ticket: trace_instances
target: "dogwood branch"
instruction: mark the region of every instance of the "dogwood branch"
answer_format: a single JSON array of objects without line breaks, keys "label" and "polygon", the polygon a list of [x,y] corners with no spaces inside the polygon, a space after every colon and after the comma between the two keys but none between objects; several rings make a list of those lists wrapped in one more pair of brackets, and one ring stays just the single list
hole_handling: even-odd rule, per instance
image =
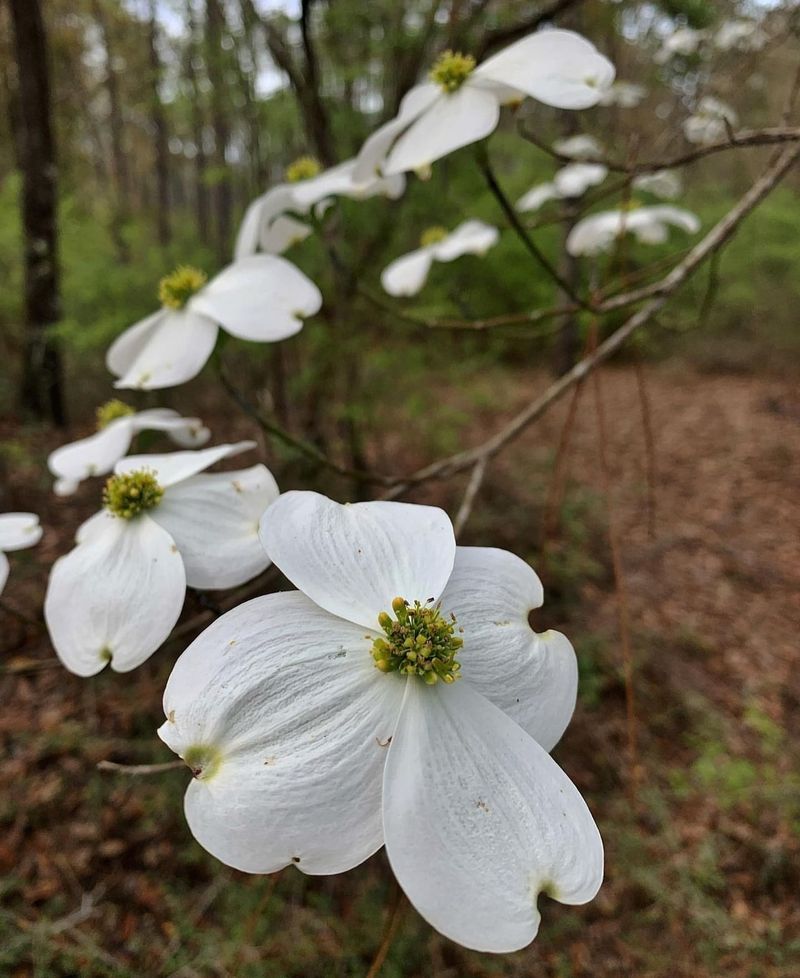
[{"label": "dogwood branch", "polygon": [[800,145],[791,145],[781,152],[731,210],[727,213],[665,278],[645,291],[653,297],[629,318],[622,326],[529,404],[496,434],[476,447],[441,459],[417,471],[391,490],[386,498],[395,498],[412,486],[434,479],[442,479],[476,465],[479,461],[491,459],[517,437],[532,423],[544,414],[548,408],[599,365],[607,360],[621,348],[632,335],[648,323],[696,270],[730,238],[740,224],[775,187],[800,156]]},{"label": "dogwood branch", "polygon": [[[736,132],[729,132],[725,139],[707,145],[699,146],[671,158],[640,163],[624,163],[600,157],[594,158],[582,158],[582,162],[602,165],[613,172],[622,173],[632,176],[664,169],[674,169],[688,164],[705,157],[736,148],[775,145],[800,141],[800,127],[772,127],[756,130],[749,129]],[[573,158],[563,155],[552,148],[523,126],[519,126],[518,131],[522,137],[561,163],[574,162]]]}]

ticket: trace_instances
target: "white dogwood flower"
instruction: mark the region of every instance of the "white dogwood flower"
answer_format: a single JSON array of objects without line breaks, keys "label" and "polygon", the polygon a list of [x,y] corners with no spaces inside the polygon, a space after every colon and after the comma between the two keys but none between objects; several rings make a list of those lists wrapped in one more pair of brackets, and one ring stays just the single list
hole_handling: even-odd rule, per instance
[{"label": "white dogwood flower", "polygon": [[57,478],[53,488],[57,495],[65,496],[75,492],[81,482],[89,477],[109,474],[118,460],[125,456],[135,435],[144,430],[164,431],[175,444],[185,448],[199,447],[208,441],[211,433],[198,418],[181,416],[172,409],[153,409],[138,411],[121,401],[115,398],[97,409],[97,431],[92,435],[60,447],[48,456],[49,471]]},{"label": "white dogwood flower", "polygon": [[42,529],[39,523],[39,518],[35,514],[23,512],[0,513],[0,593],[2,593],[9,575],[10,567],[6,552],[14,551],[31,547],[38,543],[42,535]]},{"label": "white dogwood flower", "polygon": [[588,160],[602,158],[605,151],[600,142],[593,136],[586,134],[579,134],[556,141],[552,147],[555,152],[561,156],[576,160]]},{"label": "white dogwood flower", "polygon": [[554,178],[554,185],[560,196],[570,198],[582,196],[590,187],[598,185],[603,182],[608,174],[608,168],[601,164],[576,162],[567,165],[557,172]]},{"label": "white dogwood flower", "polygon": [[498,125],[501,105],[530,96],[545,104],[564,109],[583,109],[595,105],[614,80],[614,67],[588,40],[570,30],[548,30],[535,33],[512,44],[478,65],[471,56],[451,51],[444,52],[431,68],[429,81],[412,88],[404,97],[397,116],[381,127],[367,139],[358,156],[356,175],[360,180],[378,172],[388,175],[414,170],[423,170],[437,160],[460,148],[486,138]]},{"label": "white dogwood flower", "polygon": [[687,118],[683,124],[684,135],[688,141],[694,144],[707,145],[726,138],[729,126],[736,126],[738,122],[738,116],[734,109],[720,100],[712,96],[704,96],[700,101],[694,113]]},{"label": "white dogwood flower", "polygon": [[261,251],[271,254],[280,254],[312,233],[311,227],[291,215],[313,212],[318,216],[334,197],[342,196],[360,201],[380,194],[392,200],[399,198],[405,190],[405,177],[401,174],[390,177],[371,175],[357,182],[353,177],[356,161],[352,159],[323,171],[313,158],[301,158],[287,168],[287,182],[276,185],[254,201],[247,209],[238,233],[235,248],[236,259]]},{"label": "white dogwood flower", "polygon": [[386,292],[394,296],[409,296],[417,294],[424,285],[433,261],[450,262],[465,254],[483,255],[497,242],[499,235],[498,229],[479,220],[469,220],[460,224],[451,233],[440,227],[433,227],[426,230],[421,237],[421,247],[396,259],[387,266],[381,276],[381,283]]},{"label": "white dogwood flower", "polygon": [[538,210],[546,203],[552,200],[561,199],[561,195],[552,181],[547,183],[537,184],[520,197],[515,206],[519,210],[523,212],[529,212]]},{"label": "white dogwood flower", "polygon": [[571,255],[591,255],[608,251],[623,234],[630,233],[642,244],[660,244],[667,240],[670,226],[674,226],[690,234],[696,233],[700,227],[699,219],[691,212],[668,205],[655,205],[622,210],[611,210],[590,215],[577,223],[567,237],[566,247]]},{"label": "white dogwood flower", "polygon": [[643,191],[664,199],[675,199],[681,194],[683,187],[681,176],[675,171],[663,169],[650,173],[642,174],[634,178],[632,185],[633,189]]},{"label": "white dogwood flower", "polygon": [[707,32],[689,27],[683,27],[677,29],[663,40],[660,50],[656,54],[655,59],[657,63],[664,64],[676,55],[687,57],[695,53],[707,36]]},{"label": "white dogwood flower", "polygon": [[200,450],[127,457],[118,462],[104,492],[104,509],[86,521],[78,531],[76,547],[53,565],[45,601],[45,617],[54,647],[63,664],[76,675],[92,676],[110,663],[113,670],[125,673],[141,664],[164,642],[180,614],[187,585],[205,590],[235,587],[260,574],[270,563],[258,539],[259,518],[278,496],[278,488],[270,472],[261,463],[244,470],[216,473],[203,473],[212,464],[255,446],[251,441]]},{"label": "white dogwood flower", "polygon": [[457,547],[448,515],[434,507],[383,501],[341,505],[313,492],[289,492],[278,499],[262,518],[262,541],[272,560],[299,590],[257,597],[219,618],[179,657],[167,684],[160,736],[193,770],[184,805],[189,827],[200,844],[224,863],[250,873],[272,873],[290,864],[309,874],[332,874],[352,869],[385,844],[392,869],[415,908],[442,934],[472,949],[501,952],[522,948],[535,937],[539,922],[537,896],[541,891],[566,904],[592,900],[603,879],[603,849],[597,827],[577,789],[547,753],[559,741],[574,709],[577,675],[575,653],[560,632],[533,633],[527,615],[543,603],[542,584],[530,567],[514,555],[498,549]]},{"label": "white dogwood flower", "polygon": [[719,50],[758,51],[768,42],[769,37],[756,21],[739,19],[741,20],[729,20],[722,23],[713,38],[714,44]]},{"label": "white dogwood flower", "polygon": [[273,342],[288,338],[301,330],[304,318],[318,312],[323,299],[316,286],[293,264],[276,255],[250,255],[230,265],[208,283],[204,273],[194,267],[182,266],[161,281],[159,291],[162,308],[129,328],[118,337],[107,352],[106,362],[110,371],[118,377],[116,388],[158,389],[186,383],[199,373],[213,351],[220,327],[237,338],[260,342]]},{"label": "white dogwood flower", "polygon": [[550,200],[581,197],[590,187],[601,183],[609,173],[607,167],[601,164],[575,162],[565,166],[556,174],[553,181],[534,186],[517,201],[516,208],[524,213],[537,210]]},{"label": "white dogwood flower", "polygon": [[647,97],[647,90],[643,86],[633,83],[619,80],[614,82],[612,86],[605,92],[600,101],[602,106],[617,106],[621,108],[635,108]]}]

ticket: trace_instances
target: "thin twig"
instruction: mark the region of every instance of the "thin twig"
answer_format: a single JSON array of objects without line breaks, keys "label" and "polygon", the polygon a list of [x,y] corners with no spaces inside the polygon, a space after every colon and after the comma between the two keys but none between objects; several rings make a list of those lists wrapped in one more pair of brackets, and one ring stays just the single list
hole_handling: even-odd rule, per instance
[{"label": "thin twig", "polygon": [[657,499],[656,495],[657,477],[657,470],[655,444],[652,421],[652,414],[645,379],[644,369],[640,357],[636,356],[634,362],[637,390],[640,404],[644,434],[647,490],[647,512],[648,534],[651,540],[655,540],[656,532],[656,519]]},{"label": "thin twig", "polygon": [[453,523],[455,535],[459,536],[469,518],[477,495],[484,479],[487,463],[487,459],[480,459],[475,465],[466,488],[460,507]]},{"label": "thin twig", "polygon": [[633,657],[631,645],[629,605],[622,557],[621,538],[612,492],[611,476],[608,462],[606,418],[599,371],[594,371],[593,375],[600,463],[608,520],[608,534],[612,560],[620,638],[622,649],[625,693],[627,741],[630,766],[629,790],[632,804],[636,802],[639,772],[635,707]]},{"label": "thin twig", "polygon": [[133,765],[117,763],[107,760],[101,760],[96,764],[97,770],[136,776],[145,776],[163,773],[185,767],[185,762],[179,759],[172,761],[153,764]]},{"label": "thin twig", "polygon": [[534,242],[521,221],[513,205],[505,194],[493,170],[484,144],[479,144],[476,153],[478,165],[486,181],[487,186],[499,204],[512,228],[528,251],[551,279],[572,302],[583,309],[588,305],[573,289]]},{"label": "thin twig", "polygon": [[395,894],[389,911],[383,936],[380,944],[370,967],[364,978],[377,978],[384,963],[400,925],[407,906],[407,901],[403,892],[398,883],[395,880]]},{"label": "thin twig", "polygon": [[[582,162],[599,164],[614,172],[636,175],[681,167],[705,157],[736,148],[775,145],[800,141],[800,127],[771,127],[758,130],[742,130],[730,133],[727,138],[718,142],[695,148],[665,160],[651,161],[629,164],[611,160],[602,157],[582,158]],[[519,125],[518,131],[526,140],[560,162],[575,162],[572,158],[559,153],[540,139],[537,135]]]}]

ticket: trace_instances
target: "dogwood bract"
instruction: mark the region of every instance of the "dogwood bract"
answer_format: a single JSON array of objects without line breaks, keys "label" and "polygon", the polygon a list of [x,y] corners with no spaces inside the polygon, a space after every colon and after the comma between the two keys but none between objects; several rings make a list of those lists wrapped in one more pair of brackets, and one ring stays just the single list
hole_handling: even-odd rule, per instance
[{"label": "dogwood bract", "polygon": [[361,200],[380,195],[393,199],[399,198],[405,190],[405,177],[400,174],[388,178],[373,174],[363,180],[356,181],[353,176],[356,160],[352,159],[323,171],[313,158],[301,158],[287,169],[287,182],[276,185],[249,205],[238,233],[235,248],[236,259],[261,251],[273,254],[280,254],[292,245],[305,239],[312,231],[311,227],[294,217],[293,213],[306,214],[313,210],[318,216],[334,197],[340,196]]},{"label": "dogwood bract", "polygon": [[156,389],[179,385],[195,377],[202,369],[214,349],[219,328],[240,339],[262,342],[275,342],[289,337],[302,330],[303,318],[317,313],[323,300],[316,286],[294,265],[277,255],[250,255],[232,263],[208,283],[204,273],[194,267],[182,266],[161,281],[159,291],[163,308],[124,331],[108,349],[106,361],[109,370],[118,377],[116,388]]},{"label": "dogwood bract", "polygon": [[537,896],[541,891],[564,903],[581,904],[595,896],[603,875],[603,848],[597,828],[577,789],[547,753],[558,742],[574,710],[577,676],[575,654],[560,632],[533,633],[527,615],[543,603],[542,583],[530,567],[508,551],[457,546],[448,515],[434,507],[383,501],[341,505],[310,491],[281,495],[262,518],[262,541],[271,559],[299,590],[257,597],[219,618],[180,657],[167,684],[160,736],[193,770],[184,805],[189,827],[200,844],[226,864],[251,873],[272,873],[290,864],[309,874],[340,873],[358,865],[384,844],[400,885],[423,917],[444,935],[474,950],[505,952],[524,947],[535,937],[539,922]]},{"label": "dogwood bract", "polygon": [[614,82],[610,88],[606,91],[600,100],[600,104],[604,106],[617,106],[621,108],[635,108],[643,101],[647,94],[647,90],[642,86],[637,84],[620,80]]},{"label": "dogwood bract", "polygon": [[555,153],[561,156],[577,160],[585,160],[602,158],[604,149],[600,142],[593,136],[586,134],[579,134],[555,142],[552,147]]},{"label": "dogwood bract", "polygon": [[608,251],[616,240],[626,233],[631,233],[642,244],[660,244],[667,240],[669,225],[674,226],[690,234],[696,233],[700,227],[699,219],[691,212],[668,205],[653,205],[624,210],[612,210],[590,215],[577,223],[567,236],[566,247],[569,253],[575,255],[590,255]]},{"label": "dogwood bract", "polygon": [[728,126],[736,126],[738,122],[738,116],[734,109],[720,100],[712,96],[705,96],[700,101],[694,113],[687,118],[683,124],[684,135],[688,141],[694,144],[708,144],[716,142],[726,137]]},{"label": "dogwood bract", "polygon": [[214,463],[254,447],[254,442],[241,442],[202,450],[127,457],[118,462],[104,492],[104,508],[79,528],[76,547],[53,565],[45,601],[45,617],[56,653],[69,670],[81,676],[94,675],[110,663],[113,670],[126,673],[146,660],[165,640],[180,615],[186,586],[208,589],[234,588],[262,572],[270,563],[258,539],[259,516],[278,497],[278,488],[270,472],[261,463],[240,471],[203,474]]},{"label": "dogwood bract", "polygon": [[581,197],[589,188],[602,182],[608,174],[608,168],[601,164],[576,162],[568,164],[557,173],[552,182],[537,185],[524,194],[515,205],[518,210],[525,212],[535,211],[548,201],[557,199]]},{"label": "dogwood bract", "polygon": [[642,174],[634,178],[632,182],[633,189],[643,191],[664,199],[675,199],[680,195],[683,186],[681,176],[673,170],[662,169],[650,173]]},{"label": "dogwood bract", "polygon": [[355,173],[358,180],[378,172],[389,175],[412,170],[422,170],[437,160],[462,147],[478,141],[489,135],[498,125],[501,105],[530,96],[548,105],[564,109],[583,109],[596,105],[614,79],[615,68],[588,40],[570,30],[548,30],[535,33],[510,45],[477,66],[474,57],[451,51],[444,52],[431,68],[428,81],[411,89],[403,99],[397,116],[382,126],[366,140],[358,156]]},{"label": "dogwood bract", "polygon": [[93,476],[105,475],[111,472],[116,462],[126,454],[135,435],[144,430],[164,431],[177,445],[185,448],[198,447],[208,442],[211,433],[198,418],[181,416],[172,409],[152,409],[139,412],[116,398],[97,409],[97,431],[92,435],[60,447],[50,454],[48,461],[49,470],[56,478],[54,489],[57,495],[65,496],[75,492],[81,481]]},{"label": "dogwood bract", "polygon": [[441,227],[433,227],[426,230],[421,237],[421,247],[396,259],[385,268],[381,276],[381,284],[386,292],[394,296],[409,296],[417,294],[426,282],[433,261],[450,262],[466,254],[484,255],[497,241],[500,234],[496,228],[478,220],[468,220],[459,225],[450,233]]},{"label": "dogwood bract", "polygon": [[28,548],[37,544],[42,537],[42,529],[39,523],[39,518],[35,514],[23,512],[13,512],[0,515],[0,593],[2,593],[9,575],[10,567],[6,552]]}]

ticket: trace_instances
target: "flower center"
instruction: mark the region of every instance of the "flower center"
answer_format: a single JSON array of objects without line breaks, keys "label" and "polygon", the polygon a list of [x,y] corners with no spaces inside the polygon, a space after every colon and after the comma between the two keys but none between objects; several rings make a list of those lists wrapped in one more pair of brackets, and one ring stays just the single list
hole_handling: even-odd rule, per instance
[{"label": "flower center", "polygon": [[313,178],[321,172],[321,164],[316,158],[309,156],[301,156],[286,167],[285,178],[289,183],[294,183]]},{"label": "flower center", "polygon": [[96,424],[97,430],[101,430],[108,426],[111,422],[120,418],[135,414],[135,409],[118,399],[112,399],[97,408],[96,413]]},{"label": "flower center", "polygon": [[453,93],[460,88],[475,68],[476,62],[474,57],[450,50],[446,50],[437,58],[432,67],[429,74],[430,79],[447,93]]},{"label": "flower center", "polygon": [[420,238],[420,243],[422,247],[428,247],[442,241],[448,234],[447,229],[441,226],[433,226],[426,229],[422,234]]},{"label": "flower center", "polygon": [[421,677],[427,685],[434,685],[440,680],[448,684],[457,680],[461,665],[455,658],[463,644],[463,640],[455,635],[456,621],[453,615],[448,620],[441,616],[439,607],[415,601],[413,605],[400,596],[392,601],[392,608],[396,617],[392,618],[387,612],[382,612],[378,617],[379,624],[385,636],[374,639],[371,651],[376,667],[383,672],[398,672],[404,675]]},{"label": "flower center", "polygon": [[154,508],[159,505],[165,491],[157,480],[153,472],[143,469],[133,472],[112,476],[107,480],[103,495],[104,506],[115,516],[129,520],[143,512]]},{"label": "flower center", "polygon": [[207,275],[201,270],[195,267],[187,265],[182,265],[177,267],[173,273],[161,279],[159,286],[159,299],[163,306],[173,309],[182,309],[190,298],[203,287],[207,280]]}]

